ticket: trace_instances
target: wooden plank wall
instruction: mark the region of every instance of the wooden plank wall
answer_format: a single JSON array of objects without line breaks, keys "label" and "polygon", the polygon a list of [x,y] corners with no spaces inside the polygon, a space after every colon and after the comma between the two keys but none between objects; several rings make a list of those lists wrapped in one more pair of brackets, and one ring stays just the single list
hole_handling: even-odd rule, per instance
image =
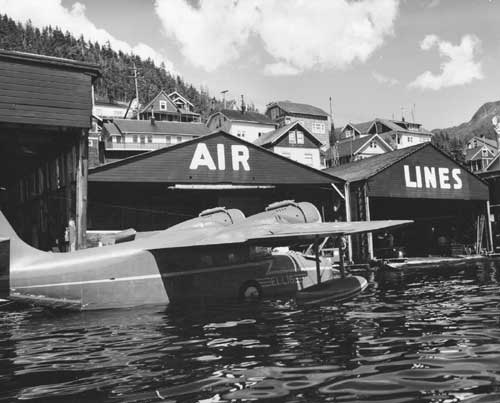
[{"label": "wooden plank wall", "polygon": [[46,66],[28,63],[24,64],[0,59],[0,122],[72,127],[81,128],[89,128],[92,110],[91,87],[91,76],[81,72],[65,70],[48,65]]},{"label": "wooden plank wall", "polygon": [[76,219],[76,208],[79,146],[77,141],[55,149],[53,153],[42,160],[28,173],[9,185],[9,217],[20,236],[27,242],[36,247],[45,250],[51,250],[56,247],[60,250],[64,250],[66,246],[64,236],[64,232],[70,218]]}]

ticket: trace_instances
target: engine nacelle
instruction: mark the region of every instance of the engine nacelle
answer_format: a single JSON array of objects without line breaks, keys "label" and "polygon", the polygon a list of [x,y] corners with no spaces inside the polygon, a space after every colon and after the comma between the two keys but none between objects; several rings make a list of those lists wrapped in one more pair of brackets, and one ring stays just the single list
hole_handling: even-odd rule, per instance
[{"label": "engine nacelle", "polygon": [[235,224],[241,222],[245,219],[245,215],[238,209],[227,209],[223,207],[215,207],[217,208],[208,209],[201,212],[198,217],[190,219],[169,228],[169,230],[174,229],[182,229],[206,227],[217,225],[223,225],[225,226]]},{"label": "engine nacelle", "polygon": [[264,212],[253,215],[247,218],[246,221],[251,222],[256,222],[260,221],[265,222],[277,221],[285,223],[313,223],[322,221],[321,216],[317,208],[312,203],[306,202],[300,202],[298,203],[292,200],[287,200],[278,202],[269,205]]}]

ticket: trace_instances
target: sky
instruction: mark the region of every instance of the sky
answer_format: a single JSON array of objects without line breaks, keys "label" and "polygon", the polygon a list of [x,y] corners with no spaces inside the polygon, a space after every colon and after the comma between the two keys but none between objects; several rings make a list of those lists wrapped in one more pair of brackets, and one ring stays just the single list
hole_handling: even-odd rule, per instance
[{"label": "sky", "polygon": [[228,90],[227,98],[239,99],[243,93],[247,102],[252,102],[264,113],[266,103],[282,100],[312,104],[329,112],[329,100],[331,96],[335,126],[339,127],[348,122],[364,122],[378,117],[415,120],[429,129],[449,127],[467,121],[483,103],[500,99],[500,0],[158,0],[0,0],[0,12],[22,22],[30,19],[35,26],[53,25],[95,41],[110,42],[113,48],[151,58],[195,86],[208,88],[211,96],[222,97],[220,91]]}]

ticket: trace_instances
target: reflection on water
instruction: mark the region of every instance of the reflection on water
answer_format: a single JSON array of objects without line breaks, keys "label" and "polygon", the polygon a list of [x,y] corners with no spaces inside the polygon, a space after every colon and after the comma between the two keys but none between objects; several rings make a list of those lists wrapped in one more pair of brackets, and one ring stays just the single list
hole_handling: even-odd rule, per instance
[{"label": "reflection on water", "polygon": [[342,305],[299,308],[291,300],[267,301],[257,304],[220,305],[202,308],[198,306],[172,309],[156,308],[79,313],[57,312],[11,305],[0,308],[0,401],[27,400],[31,401],[192,402],[240,401],[272,398],[276,401],[299,402],[329,401],[338,402],[500,402],[500,292],[499,277],[494,267],[481,267],[475,271],[431,275],[424,273],[403,276],[389,275],[379,278],[358,298]]}]

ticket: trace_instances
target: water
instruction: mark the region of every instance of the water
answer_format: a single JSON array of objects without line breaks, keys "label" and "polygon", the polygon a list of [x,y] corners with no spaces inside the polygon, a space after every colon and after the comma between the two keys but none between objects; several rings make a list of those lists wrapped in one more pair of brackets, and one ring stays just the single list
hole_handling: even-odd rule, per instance
[{"label": "water", "polygon": [[180,309],[155,308],[81,313],[58,312],[10,304],[0,308],[0,401],[65,402],[96,401],[119,402],[207,402],[256,400],[279,402],[468,402],[500,402],[500,293],[499,276],[493,267],[473,273],[455,273],[444,275],[387,276],[378,279],[358,298],[342,305],[299,308],[291,300],[269,301],[253,304],[216,305],[204,308],[196,306]]}]

